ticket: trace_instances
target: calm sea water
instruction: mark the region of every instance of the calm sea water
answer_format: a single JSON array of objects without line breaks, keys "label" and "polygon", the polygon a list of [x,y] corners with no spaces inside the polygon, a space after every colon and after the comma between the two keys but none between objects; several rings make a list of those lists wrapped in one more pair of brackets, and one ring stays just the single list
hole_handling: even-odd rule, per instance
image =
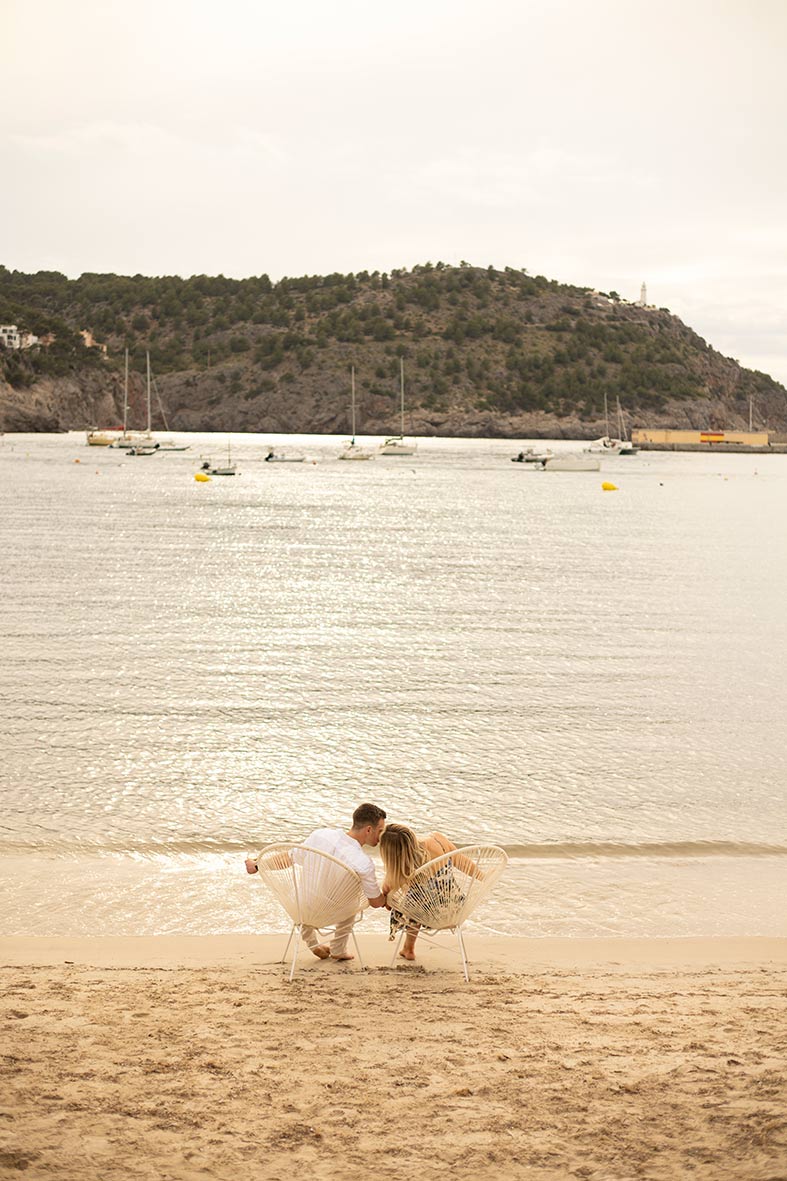
[{"label": "calm sea water", "polygon": [[[256,931],[282,927],[275,908],[242,869],[243,855],[271,841],[301,837],[317,825],[346,823],[354,804],[369,798],[421,831],[439,827],[458,844],[481,840],[504,845],[513,859],[506,878],[476,926],[516,934],[787,934],[787,745],[787,614],[785,610],[787,457],[648,454],[605,461],[603,473],[542,473],[508,461],[520,445],[504,441],[423,440],[416,457],[338,463],[341,439],[288,437],[307,457],[305,464],[264,464],[269,436],[231,436],[237,477],[194,482],[201,456],[226,458],[227,436],[190,435],[190,452],[139,458],[88,446],[74,434],[0,438],[0,524],[3,585],[0,615],[0,934],[44,934]],[[613,479],[620,491],[602,493],[601,479]]]}]

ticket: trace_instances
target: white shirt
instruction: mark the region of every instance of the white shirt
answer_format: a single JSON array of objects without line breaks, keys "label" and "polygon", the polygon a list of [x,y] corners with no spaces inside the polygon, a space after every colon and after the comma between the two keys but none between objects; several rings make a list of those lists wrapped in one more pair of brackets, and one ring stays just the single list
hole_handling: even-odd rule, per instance
[{"label": "white shirt", "polygon": [[340,829],[326,829],[315,830],[302,842],[305,846],[319,850],[334,856],[359,874],[364,892],[367,898],[378,898],[381,892],[377,879],[373,863],[368,855],[364,853],[361,845],[353,838]]}]

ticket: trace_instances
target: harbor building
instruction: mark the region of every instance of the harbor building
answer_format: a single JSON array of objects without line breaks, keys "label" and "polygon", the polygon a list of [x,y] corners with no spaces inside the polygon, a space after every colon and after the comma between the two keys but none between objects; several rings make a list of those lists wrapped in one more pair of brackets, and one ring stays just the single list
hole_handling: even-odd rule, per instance
[{"label": "harbor building", "polygon": [[634,428],[631,433],[631,442],[642,450],[753,451],[766,452],[784,449],[783,445],[771,439],[767,431],[703,430],[679,430],[646,428]]}]

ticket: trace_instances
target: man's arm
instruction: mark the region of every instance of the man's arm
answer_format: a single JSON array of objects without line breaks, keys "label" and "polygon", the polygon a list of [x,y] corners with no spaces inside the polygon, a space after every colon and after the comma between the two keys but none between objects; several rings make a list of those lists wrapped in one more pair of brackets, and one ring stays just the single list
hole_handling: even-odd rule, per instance
[{"label": "man's arm", "polygon": [[[289,853],[284,850],[268,858],[266,863],[269,869],[282,869],[290,867],[293,863]],[[258,864],[256,859],[247,858],[245,862],[246,872],[252,874],[258,872]]]},{"label": "man's arm", "polygon": [[380,908],[386,905],[386,893],[380,893],[377,897],[368,899],[369,906],[373,908]]}]

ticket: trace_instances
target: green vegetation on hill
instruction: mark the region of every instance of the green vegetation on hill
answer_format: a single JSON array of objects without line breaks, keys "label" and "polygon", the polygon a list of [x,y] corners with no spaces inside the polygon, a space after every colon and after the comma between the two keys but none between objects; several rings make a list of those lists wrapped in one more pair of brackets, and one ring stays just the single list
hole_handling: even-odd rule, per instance
[{"label": "green vegetation on hill", "polygon": [[[785,392],[772,379],[723,358],[665,309],[646,309],[520,271],[437,264],[390,272],[284,278],[274,284],[266,275],[241,280],[207,276],[147,278],[88,273],[73,281],[54,271],[28,275],[0,267],[0,323],[12,323],[39,336],[54,336],[52,344],[15,353],[0,351],[0,374],[16,389],[45,376],[60,376],[103,366],[117,373],[127,347],[135,369],[142,370],[147,349],[157,376],[180,375],[191,385],[208,371],[219,384],[205,403],[213,407],[227,395],[252,401],[275,392],[288,399],[315,385],[344,388],[348,362],[358,353],[360,393],[389,402],[395,392],[399,356],[407,357],[408,404],[436,412],[464,408],[512,416],[536,411],[588,420],[599,417],[605,393],[641,419],[670,402],[720,397],[743,407],[749,398]],[[88,329],[108,353],[86,347],[78,331]]]}]

